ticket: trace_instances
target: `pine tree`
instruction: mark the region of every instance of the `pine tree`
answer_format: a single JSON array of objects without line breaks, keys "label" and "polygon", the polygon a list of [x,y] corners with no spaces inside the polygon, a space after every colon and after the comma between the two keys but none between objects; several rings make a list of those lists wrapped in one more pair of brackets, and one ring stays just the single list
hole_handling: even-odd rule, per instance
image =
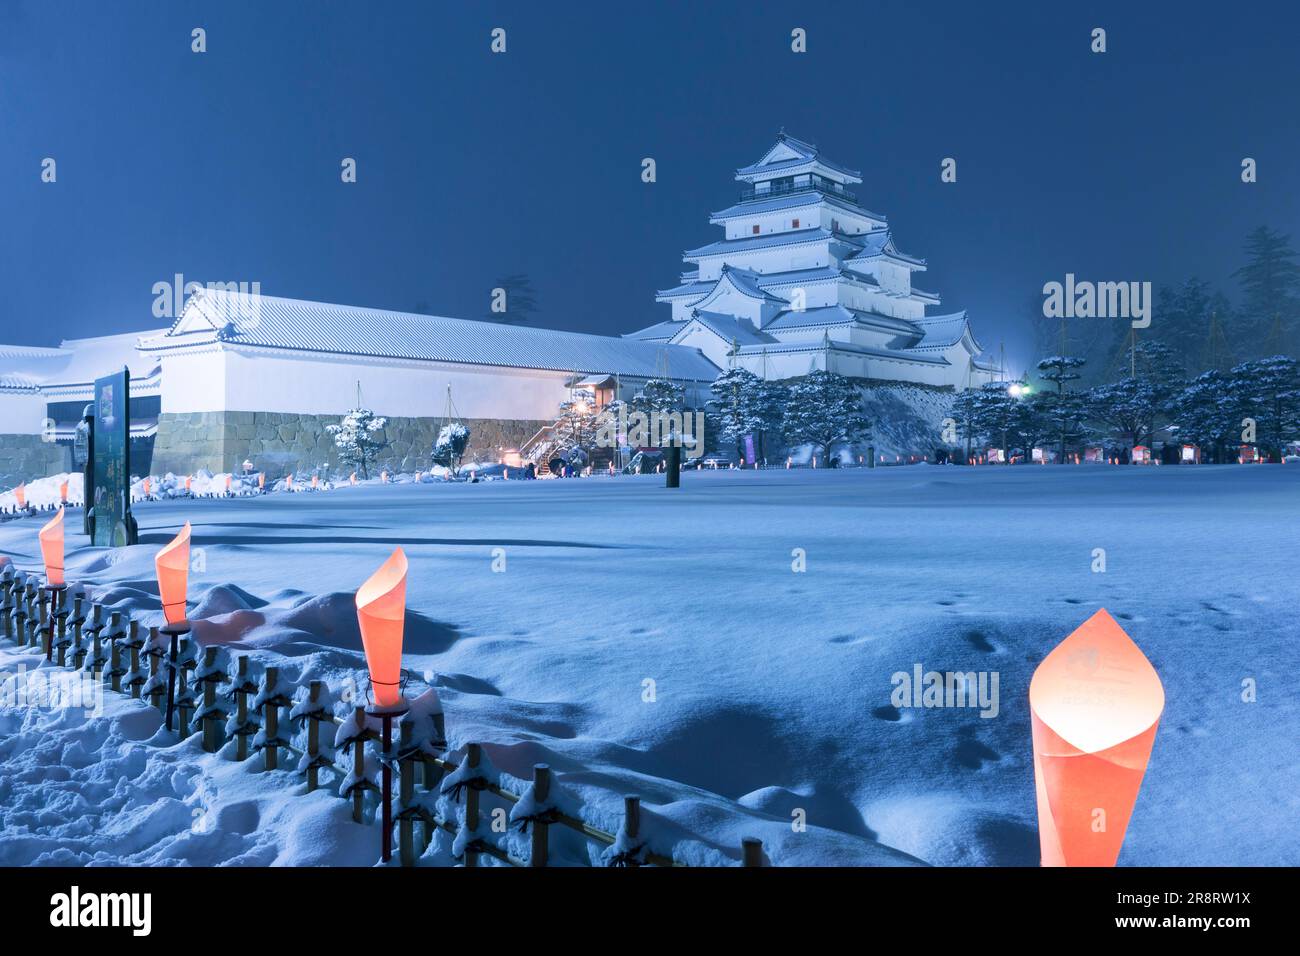
[{"label": "pine tree", "polygon": [[681,412],[685,410],[685,387],[666,379],[649,379],[629,403],[632,410],[644,412],[648,415],[652,412]]},{"label": "pine tree", "polygon": [[1248,235],[1245,242],[1246,263],[1232,274],[1239,280],[1243,296],[1243,311],[1249,320],[1255,341],[1263,342],[1275,320],[1280,324],[1285,338],[1292,336],[1300,319],[1300,265],[1296,261],[1296,253],[1290,243],[1290,236],[1278,233],[1266,226],[1260,226]]},{"label": "pine tree", "polygon": [[431,453],[431,462],[449,469],[454,477],[459,470],[460,464],[471,437],[471,431],[469,427],[459,422],[448,422],[440,430]]},{"label": "pine tree", "polygon": [[870,423],[862,411],[862,396],[849,380],[832,372],[818,370],[790,385],[783,421],[783,430],[788,440],[798,443],[808,443],[821,450],[828,460],[835,444],[854,441],[870,428]]},{"label": "pine tree", "polygon": [[1173,417],[1179,441],[1199,446],[1202,450],[1202,458],[1210,457],[1216,462],[1225,461],[1225,448],[1235,443],[1241,428],[1242,415],[1240,398],[1236,394],[1229,376],[1216,370],[1210,370],[1201,374],[1181,391],[1174,402]]},{"label": "pine tree", "polygon": [[709,403],[709,407],[715,413],[719,437],[737,451],[743,437],[754,432],[758,427],[754,420],[752,401],[758,376],[744,368],[734,368],[726,370],[711,384],[710,389],[714,397]]},{"label": "pine tree", "polygon": [[369,409],[358,407],[350,411],[339,424],[326,425],[326,432],[333,436],[340,459],[360,471],[363,478],[368,478],[368,467],[377,460],[378,454],[387,444],[379,437],[386,425],[386,418],[377,416]]},{"label": "pine tree", "polygon": [[1082,403],[1075,394],[1067,390],[1066,383],[1081,379],[1081,374],[1078,370],[1085,366],[1086,360],[1082,358],[1058,355],[1042,359],[1037,366],[1042,379],[1056,385],[1055,393],[1043,400],[1050,403],[1045,411],[1055,426],[1059,441],[1058,463],[1065,463],[1067,442],[1078,440],[1081,436],[1085,411]]},{"label": "pine tree", "polygon": [[557,436],[563,444],[584,450],[595,439],[600,426],[600,416],[596,411],[594,395],[588,390],[580,390],[573,393],[568,401],[562,402],[559,408],[560,414],[555,427]]},{"label": "pine tree", "polygon": [[1229,389],[1237,397],[1240,427],[1242,419],[1249,418],[1255,421],[1255,444],[1270,454],[1280,457],[1281,450],[1286,441],[1300,436],[1300,376],[1297,372],[1298,361],[1286,356],[1275,356],[1239,364],[1229,372]]}]

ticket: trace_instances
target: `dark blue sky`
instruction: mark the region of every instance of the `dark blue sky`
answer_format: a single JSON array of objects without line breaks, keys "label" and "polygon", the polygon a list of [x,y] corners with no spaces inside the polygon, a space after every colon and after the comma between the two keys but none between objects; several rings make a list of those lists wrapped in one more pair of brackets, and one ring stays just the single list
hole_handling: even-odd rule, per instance
[{"label": "dark blue sky", "polygon": [[[181,271],[189,280],[257,281],[271,294],[480,318],[499,276],[525,272],[537,288],[539,325],[619,334],[668,316],[652,293],[677,281],[681,251],[718,237],[706,215],[735,201],[734,168],[758,159],[781,126],[863,173],[862,204],[889,216],[900,248],[930,260],[917,285],[943,294],[941,311],[968,307],[986,347],[1005,341],[1014,365],[1029,359],[1028,302],[1069,270],[1086,279],[1175,281],[1197,273],[1230,291],[1244,233],[1263,222],[1290,233],[1300,221],[1300,135],[1296,5],[1111,4],[855,2],[526,3],[378,2],[0,0],[0,341],[34,344],[153,326],[151,286]],[[1260,183],[1240,183],[1241,157],[1258,159]],[[1089,53],[1091,27],[1107,28],[1109,53]],[[341,157],[357,157],[359,183],[340,183]],[[207,28],[209,53],[190,53],[190,29]],[[958,183],[939,182],[942,157],[958,159]],[[507,29],[508,53],[490,54],[489,31]],[[57,158],[58,184],[39,182],[44,156]],[[790,30],[807,29],[809,53],[790,52]],[[642,157],[657,159],[658,183],[640,182]]]}]

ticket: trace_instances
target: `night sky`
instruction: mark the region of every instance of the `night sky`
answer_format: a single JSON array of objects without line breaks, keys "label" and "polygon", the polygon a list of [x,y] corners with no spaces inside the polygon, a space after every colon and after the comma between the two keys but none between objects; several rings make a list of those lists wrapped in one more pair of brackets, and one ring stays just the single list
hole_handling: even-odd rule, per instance
[{"label": "night sky", "polygon": [[[484,318],[496,279],[515,272],[530,276],[538,298],[537,325],[619,334],[668,317],[652,294],[677,282],[681,252],[721,236],[706,216],[736,201],[735,168],[758,160],[781,127],[863,174],[859,201],[890,218],[899,248],[930,261],[916,285],[943,295],[939,312],[969,308],[982,343],[995,353],[1003,340],[1015,371],[1030,359],[1029,306],[1049,279],[1180,281],[1196,273],[1231,293],[1245,233],[1259,224],[1300,232],[1300,67],[1297,4],[1001,4],[892,2],[400,3],[0,0],[0,341],[25,344],[154,327],[152,285],[179,272],[191,281],[259,281],[265,294]],[[1107,28],[1108,53],[1089,52],[1092,27]],[[342,157],[357,158],[358,183],[340,182]],[[1241,159],[1258,160],[1259,183],[1241,183]],[[957,159],[958,183],[940,183],[940,161]],[[790,52],[792,28],[807,29],[808,53]],[[208,53],[190,52],[193,27],[207,29]],[[42,158],[56,158],[58,183],[40,182]],[[489,32],[506,28],[507,53],[491,54]],[[657,160],[658,182],[641,182],[642,158]]]}]

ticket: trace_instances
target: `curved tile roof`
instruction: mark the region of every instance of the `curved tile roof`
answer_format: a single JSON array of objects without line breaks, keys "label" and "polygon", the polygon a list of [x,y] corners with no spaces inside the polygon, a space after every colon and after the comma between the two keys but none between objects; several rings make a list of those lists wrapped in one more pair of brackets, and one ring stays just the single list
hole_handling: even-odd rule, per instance
[{"label": "curved tile roof", "polygon": [[349,356],[419,360],[585,373],[609,373],[653,377],[663,368],[665,352],[674,378],[712,382],[719,370],[698,350],[631,339],[266,296],[253,296],[206,288],[191,296],[180,319],[166,334],[140,341],[140,349],[150,352],[212,342]]}]

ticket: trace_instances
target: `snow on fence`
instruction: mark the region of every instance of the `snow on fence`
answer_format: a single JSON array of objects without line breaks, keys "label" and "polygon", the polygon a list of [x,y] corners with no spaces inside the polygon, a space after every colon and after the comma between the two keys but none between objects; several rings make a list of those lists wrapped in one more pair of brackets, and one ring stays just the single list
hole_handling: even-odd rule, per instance
[{"label": "snow on fence", "polygon": [[[335,715],[332,695],[322,681],[312,679],[304,689],[289,683],[275,666],[265,666],[260,682],[250,674],[250,658],[238,655],[231,670],[220,647],[201,648],[188,635],[181,643],[176,665],[176,706],[180,739],[201,732],[203,750],[244,762],[260,750],[265,771],[280,769],[281,752],[297,757],[296,772],[306,778],[306,793],[320,789],[322,771],[336,775],[340,796],[352,802],[352,820],[365,824],[367,795],[378,804],[375,776],[385,763],[397,773],[396,820],[400,865],[413,867],[440,829],[453,836],[452,855],[471,868],[485,855],[510,866],[541,867],[549,865],[553,828],[565,828],[601,848],[601,859],[608,867],[685,866],[668,856],[651,851],[642,835],[639,797],[624,795],[622,824],[613,834],[561,809],[555,802],[550,767],[536,763],[531,785],[518,794],[496,781],[479,742],[466,745],[458,759],[445,740],[443,715],[434,690],[417,698],[401,721],[395,750],[383,753],[378,719],[359,705],[343,720]],[[38,579],[6,565],[0,573],[0,622],[5,640],[40,651],[50,663],[91,672],[92,678],[164,712],[170,673],[169,638],[150,625],[146,637],[136,620],[92,603],[88,614],[83,594],[55,591],[38,586]],[[528,853],[520,858],[492,839],[484,824],[484,796],[495,800],[521,832],[529,833]],[[762,841],[746,837],[740,851],[743,866],[763,866]],[[306,730],[306,750],[295,747],[280,720],[288,708],[289,724]],[[436,797],[447,796],[462,807],[458,821],[439,814]],[[376,807],[372,821],[383,816]]]}]

